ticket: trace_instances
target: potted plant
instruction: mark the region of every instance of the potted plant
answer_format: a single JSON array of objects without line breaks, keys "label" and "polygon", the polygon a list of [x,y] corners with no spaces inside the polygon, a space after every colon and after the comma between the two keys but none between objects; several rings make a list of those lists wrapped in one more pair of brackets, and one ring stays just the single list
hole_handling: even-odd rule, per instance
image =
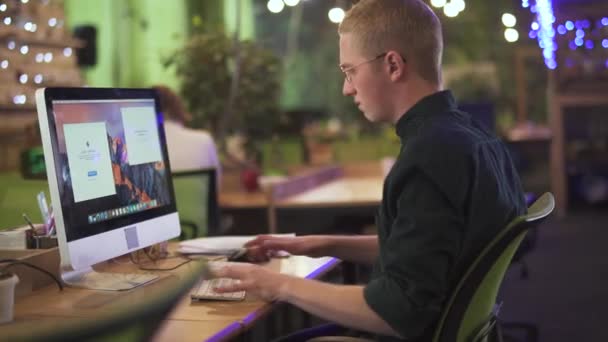
[{"label": "potted plant", "polygon": [[175,52],[166,62],[166,66],[175,66],[175,70],[180,83],[180,92],[193,116],[190,126],[194,128],[203,128],[212,132],[220,147],[221,152],[225,154],[226,136],[237,134],[243,137],[245,150],[249,160],[255,159],[259,152],[259,141],[270,137],[277,126],[280,118],[279,103],[281,62],[279,58],[272,52],[251,41],[236,41],[222,31],[198,33],[191,37],[184,47]]}]

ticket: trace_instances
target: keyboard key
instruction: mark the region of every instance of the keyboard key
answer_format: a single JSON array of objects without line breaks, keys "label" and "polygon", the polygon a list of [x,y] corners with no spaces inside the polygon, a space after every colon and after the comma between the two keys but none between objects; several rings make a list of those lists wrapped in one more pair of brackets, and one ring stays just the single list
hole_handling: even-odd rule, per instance
[{"label": "keyboard key", "polygon": [[228,278],[215,278],[208,280],[203,280],[193,288],[191,295],[191,299],[196,300],[219,300],[236,301],[243,300],[246,295],[246,291],[241,291],[222,293],[215,292],[214,289],[228,286],[240,283],[240,280]]}]

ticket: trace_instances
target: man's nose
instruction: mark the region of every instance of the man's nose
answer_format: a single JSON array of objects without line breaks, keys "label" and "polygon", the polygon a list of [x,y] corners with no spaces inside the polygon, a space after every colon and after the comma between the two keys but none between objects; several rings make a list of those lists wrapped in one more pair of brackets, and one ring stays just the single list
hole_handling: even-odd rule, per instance
[{"label": "man's nose", "polygon": [[342,89],[344,97],[345,96],[352,96],[355,94],[355,90],[351,83],[344,79],[343,84],[343,89]]}]

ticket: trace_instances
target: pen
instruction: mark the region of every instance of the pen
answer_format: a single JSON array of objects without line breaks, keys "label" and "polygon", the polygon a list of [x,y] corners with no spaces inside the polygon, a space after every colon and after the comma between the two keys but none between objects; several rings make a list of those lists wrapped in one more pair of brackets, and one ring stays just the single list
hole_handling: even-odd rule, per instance
[{"label": "pen", "polygon": [[31,229],[32,235],[32,236],[36,236],[37,234],[36,230],[33,224],[29,218],[25,213],[22,213],[22,216]]},{"label": "pen", "polygon": [[46,226],[47,232],[46,236],[51,236],[54,234],[55,230],[55,221],[53,212],[51,211],[49,216],[49,221]]},{"label": "pen", "polygon": [[43,219],[43,222],[47,222],[49,219],[49,214],[50,216],[49,209],[48,204],[47,204],[45,195],[46,194],[42,191],[38,193],[37,198],[38,205]]}]

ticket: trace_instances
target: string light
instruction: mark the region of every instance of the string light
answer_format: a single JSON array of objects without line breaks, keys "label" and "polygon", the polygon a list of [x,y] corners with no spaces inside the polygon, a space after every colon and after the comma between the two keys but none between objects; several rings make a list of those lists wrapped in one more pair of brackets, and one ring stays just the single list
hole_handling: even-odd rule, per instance
[{"label": "string light", "polygon": [[508,42],[512,43],[517,41],[519,39],[519,35],[518,31],[513,28],[506,28],[504,34],[504,36],[507,41]]},{"label": "string light", "polygon": [[284,8],[285,7],[285,3],[281,0],[269,0],[267,4],[267,7],[269,11],[273,13],[277,13],[281,12]]},{"label": "string light", "polygon": [[48,52],[44,54],[44,62],[49,63],[53,60],[53,54],[49,52]]},{"label": "string light", "polygon": [[501,19],[504,26],[509,27],[513,27],[515,26],[517,21],[515,16],[513,14],[509,13],[504,13]]},{"label": "string light", "polygon": [[283,0],[284,4],[291,7],[295,6],[299,4],[300,0]]},{"label": "string light", "polygon": [[437,8],[441,8],[446,5],[446,0],[431,0],[431,5]]},{"label": "string light", "polygon": [[331,9],[330,9],[328,13],[329,20],[334,23],[341,23],[345,16],[345,13],[343,9],[339,7],[335,7]]},{"label": "string light", "polygon": [[433,7],[438,8],[442,8],[445,16],[452,18],[455,17],[466,8],[466,4],[464,0],[431,0],[430,2]]},{"label": "string light", "polygon": [[[531,6],[530,7],[531,12],[537,14],[538,29],[534,29],[534,25],[532,28],[536,33],[536,37],[539,46],[543,51],[543,55],[546,66],[550,69],[554,69],[558,66],[555,57],[555,51],[557,50],[557,46],[554,40],[556,30],[553,27],[553,23],[555,23],[556,19],[553,12],[553,7],[552,0],[537,0],[535,5]],[[571,30],[578,22],[574,25],[567,22],[565,26],[567,30]],[[522,7],[527,8],[530,2],[526,0],[522,0]],[[581,38],[576,38],[580,40],[580,45],[575,41],[576,46],[581,46],[583,43]],[[582,22],[579,25],[589,25],[591,24]],[[528,35],[532,37],[534,35],[530,34]]]},{"label": "string light", "polygon": [[20,94],[13,97],[13,103],[19,105],[25,104],[27,100],[27,99],[26,95],[22,94]]},{"label": "string light", "polygon": [[459,13],[456,6],[453,2],[449,2],[451,3],[447,3],[443,8],[444,14],[448,17],[452,18],[457,16]]}]

